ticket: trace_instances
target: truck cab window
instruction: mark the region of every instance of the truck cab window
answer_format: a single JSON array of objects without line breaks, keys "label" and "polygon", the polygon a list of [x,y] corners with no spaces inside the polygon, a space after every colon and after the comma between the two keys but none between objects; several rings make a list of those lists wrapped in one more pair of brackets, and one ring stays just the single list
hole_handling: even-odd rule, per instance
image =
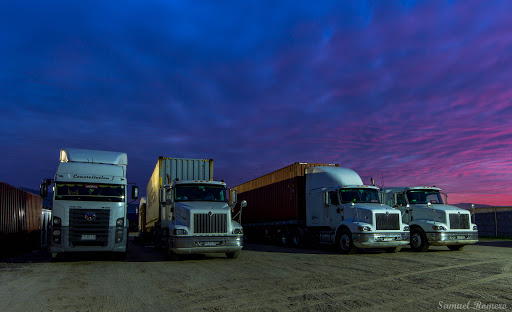
[{"label": "truck cab window", "polygon": [[379,190],[373,189],[352,188],[354,189],[344,188],[339,191],[341,200],[341,203],[380,203],[378,191]]},{"label": "truck cab window", "polygon": [[339,201],[337,196],[337,192],[335,191],[330,191],[329,194],[328,199],[329,197],[329,204],[332,205],[339,205]]}]

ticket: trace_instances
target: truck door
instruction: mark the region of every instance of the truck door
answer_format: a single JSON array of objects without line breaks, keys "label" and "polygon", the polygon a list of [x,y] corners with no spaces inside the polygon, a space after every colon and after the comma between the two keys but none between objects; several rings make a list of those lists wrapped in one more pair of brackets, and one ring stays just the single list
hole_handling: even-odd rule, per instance
[{"label": "truck door", "polygon": [[396,203],[395,207],[401,210],[401,212],[403,216],[403,222],[409,224],[412,218],[411,219],[412,214],[412,210],[411,208],[407,209],[407,202],[405,197],[405,193],[397,193],[396,196]]},{"label": "truck door", "polygon": [[325,221],[327,225],[331,226],[335,226],[342,220],[343,210],[340,205],[340,202],[338,196],[338,192],[336,191],[330,191],[326,193],[326,195],[327,201],[325,211],[326,209],[326,213],[325,215],[326,219]]}]

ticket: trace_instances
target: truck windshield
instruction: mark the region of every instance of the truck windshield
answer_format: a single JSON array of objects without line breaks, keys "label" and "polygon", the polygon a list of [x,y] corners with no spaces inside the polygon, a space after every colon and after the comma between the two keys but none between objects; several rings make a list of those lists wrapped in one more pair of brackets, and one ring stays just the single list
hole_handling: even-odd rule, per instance
[{"label": "truck windshield", "polygon": [[123,185],[83,183],[55,183],[55,200],[87,201],[119,202],[125,202],[125,186]]},{"label": "truck windshield", "polygon": [[443,203],[440,192],[436,190],[411,190],[407,191],[407,198],[409,203],[412,204],[426,204],[429,202],[433,204],[443,204]]},{"label": "truck windshield", "polygon": [[340,198],[342,203],[380,203],[379,199],[378,190],[374,189],[352,188],[344,188],[340,190]]},{"label": "truck windshield", "polygon": [[205,201],[226,202],[226,191],[225,187],[221,186],[213,185],[176,185],[174,193],[176,203],[177,202],[182,201]]}]

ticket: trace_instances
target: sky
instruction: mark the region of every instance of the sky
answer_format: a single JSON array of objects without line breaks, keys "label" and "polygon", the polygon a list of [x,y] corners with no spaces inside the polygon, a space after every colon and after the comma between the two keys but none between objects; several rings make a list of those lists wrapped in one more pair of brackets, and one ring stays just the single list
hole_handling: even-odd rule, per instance
[{"label": "sky", "polygon": [[232,187],[296,162],[334,163],[357,171],[367,185],[374,178],[378,186],[436,185],[448,193],[448,202],[512,206],[512,36],[511,1],[265,1],[172,1],[0,1],[0,181],[16,186],[39,190],[41,179],[54,177],[61,148],[80,148],[126,152],[128,156],[128,180],[139,185],[142,195],[159,156],[183,158],[214,158],[214,177]]}]

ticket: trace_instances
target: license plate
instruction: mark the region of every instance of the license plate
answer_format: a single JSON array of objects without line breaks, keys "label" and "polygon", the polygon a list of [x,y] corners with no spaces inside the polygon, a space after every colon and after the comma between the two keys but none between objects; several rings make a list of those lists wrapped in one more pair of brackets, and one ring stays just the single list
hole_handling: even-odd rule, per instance
[{"label": "license plate", "polygon": [[384,241],[392,241],[396,239],[393,237],[381,237],[381,240]]},{"label": "license plate", "polygon": [[81,238],[81,240],[96,240],[96,235],[82,235]]},{"label": "license plate", "polygon": [[215,246],[219,244],[218,242],[212,242],[208,241],[206,242],[202,242],[201,245],[206,246]]},{"label": "license plate", "polygon": [[463,236],[456,236],[458,237],[456,238],[460,240],[460,239],[464,239],[467,237]]}]

